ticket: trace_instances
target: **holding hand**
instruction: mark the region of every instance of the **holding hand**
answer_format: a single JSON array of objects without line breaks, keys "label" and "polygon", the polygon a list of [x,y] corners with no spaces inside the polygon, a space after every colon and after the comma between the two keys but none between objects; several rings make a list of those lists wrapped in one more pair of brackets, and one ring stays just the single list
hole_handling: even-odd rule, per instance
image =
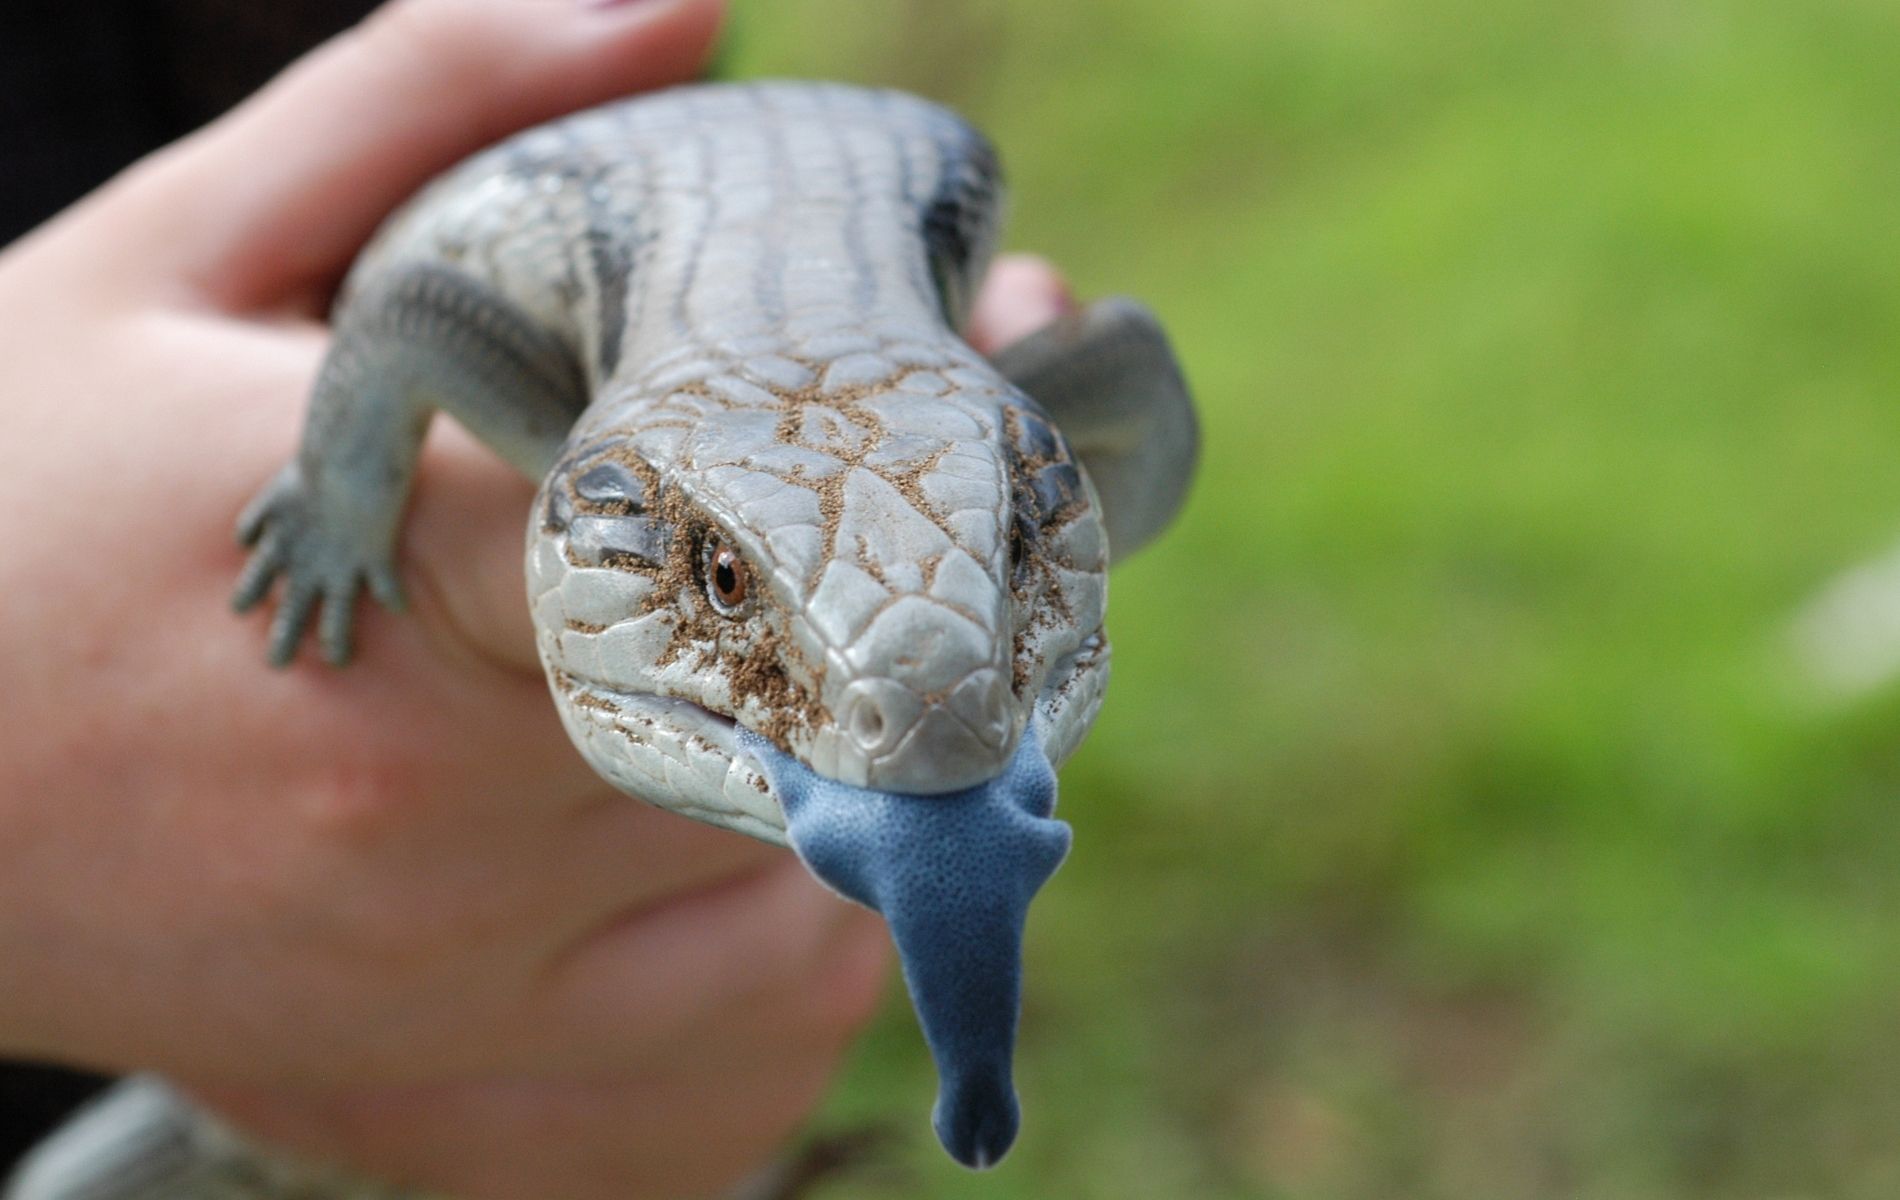
[{"label": "holding hand", "polygon": [[[435,172],[510,131],[575,108],[694,75],[720,23],[717,0],[578,5],[564,0],[403,0],[319,50],[231,116],[146,161],[0,256],[0,443],[1,670],[10,700],[0,736],[0,1050],[105,1070],[162,1070],[268,1139],[372,1173],[474,1196],[673,1196],[710,1191],[746,1173],[800,1121],[880,992],[887,938],[875,918],[824,893],[788,854],[634,803],[593,777],[558,726],[533,649],[523,592],[520,543],[532,486],[458,430],[438,422],[425,454],[401,561],[410,617],[362,608],[358,668],[263,670],[264,618],[233,619],[225,603],[243,556],[229,533],[242,503],[288,455],[326,334],[319,317],[349,260],[382,216]],[[988,348],[1046,321],[1064,302],[1048,268],[1021,260],[998,268],[971,334]]]}]

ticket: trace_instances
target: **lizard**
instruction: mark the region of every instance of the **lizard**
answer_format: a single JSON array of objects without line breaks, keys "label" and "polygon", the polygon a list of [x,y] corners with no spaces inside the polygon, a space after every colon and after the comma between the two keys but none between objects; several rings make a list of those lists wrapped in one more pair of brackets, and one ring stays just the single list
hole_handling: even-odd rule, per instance
[{"label": "lizard", "polygon": [[[1198,453],[1199,429],[1177,361],[1153,313],[1126,298],[1097,301],[985,359],[959,337],[998,236],[1003,194],[998,158],[986,138],[946,108],[901,92],[834,84],[771,82],[688,85],[587,110],[513,136],[444,173],[385,221],[343,282],[298,452],[237,521],[250,554],[233,591],[240,612],[275,600],[265,654],[283,667],[311,635],[327,661],[347,664],[361,594],[399,610],[398,535],[425,428],[442,411],[541,485],[527,520],[525,574],[537,645],[561,719],[581,754],[617,788],[678,813],[791,848],[824,883],[886,917],[940,1081],[932,1123],[949,1154],[972,1168],[1000,1161],[1020,1124],[1012,1073],[1026,907],[1069,849],[1070,827],[1053,817],[1057,771],[1091,727],[1107,685],[1106,569],[1158,535],[1182,505]],[[153,1078],[134,1076],[41,1147],[9,1185],[6,1200],[377,1197],[408,1194],[257,1147]]]}]

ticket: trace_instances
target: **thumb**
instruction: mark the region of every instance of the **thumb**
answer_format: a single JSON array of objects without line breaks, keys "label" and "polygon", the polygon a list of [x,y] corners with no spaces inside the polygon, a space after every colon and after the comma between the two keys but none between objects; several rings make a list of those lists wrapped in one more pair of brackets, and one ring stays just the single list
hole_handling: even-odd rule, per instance
[{"label": "thumb", "polygon": [[724,12],[721,0],[395,0],[362,23],[318,48],[233,112],[151,160],[126,180],[119,198],[164,277],[190,281],[213,302],[232,311],[320,300],[384,215],[435,173],[511,132],[581,107],[694,77],[707,57]]}]

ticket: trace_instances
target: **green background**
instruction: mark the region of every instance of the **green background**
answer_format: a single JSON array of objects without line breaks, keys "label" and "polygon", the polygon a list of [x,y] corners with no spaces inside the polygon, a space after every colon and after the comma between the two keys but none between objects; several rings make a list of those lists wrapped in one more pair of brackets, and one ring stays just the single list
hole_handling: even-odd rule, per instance
[{"label": "green background", "polygon": [[830,1200],[885,1198],[1889,1198],[1900,1194],[1900,694],[1831,701],[1802,686],[1786,646],[1790,615],[1837,572],[1900,535],[1900,18],[1889,1],[1068,0],[754,0],[739,7],[726,72],[895,83],[953,103],[994,134],[1014,184],[1013,246],[1049,253],[1087,294],[1124,290],[1148,299],[1171,325],[1205,415],[1205,468],[1179,527],[1113,577],[1116,676],[1102,719],[1063,779],[1077,847],[1032,914],[1020,1073],[1026,1127],[1013,1157],[988,1176],[950,1166],[927,1131],[933,1077],[899,994],[836,1088],[816,1132],[883,1131],[809,1193]]}]

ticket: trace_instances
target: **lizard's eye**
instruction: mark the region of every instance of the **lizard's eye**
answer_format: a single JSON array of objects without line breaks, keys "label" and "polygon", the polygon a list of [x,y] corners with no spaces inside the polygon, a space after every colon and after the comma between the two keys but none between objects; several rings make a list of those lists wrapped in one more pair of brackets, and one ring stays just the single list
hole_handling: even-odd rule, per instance
[{"label": "lizard's eye", "polygon": [[722,539],[715,539],[709,543],[705,561],[705,580],[707,594],[716,610],[724,614],[733,614],[743,606],[751,592],[750,570],[736,549]]}]

